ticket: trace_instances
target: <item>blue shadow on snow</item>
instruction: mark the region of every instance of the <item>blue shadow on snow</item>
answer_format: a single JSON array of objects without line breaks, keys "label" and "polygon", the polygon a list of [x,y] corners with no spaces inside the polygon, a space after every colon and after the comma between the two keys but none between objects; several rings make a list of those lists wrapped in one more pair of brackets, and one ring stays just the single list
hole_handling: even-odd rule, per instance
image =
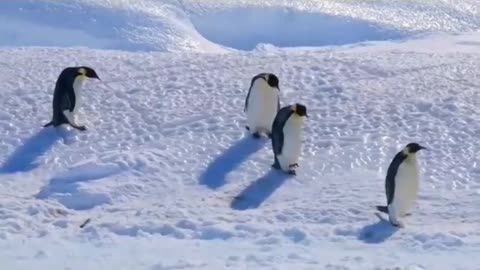
[{"label": "blue shadow on snow", "polygon": [[121,173],[125,169],[123,169],[117,165],[106,165],[100,166],[93,164],[85,164],[72,168],[65,173],[54,177],[50,179],[49,183],[42,188],[35,197],[37,199],[46,199],[54,194],[61,195],[59,201],[67,208],[77,210],[88,210],[102,204],[109,203],[110,199],[106,195],[101,193],[97,194],[93,194],[86,192],[79,191],[80,183],[84,183],[98,180]]},{"label": "blue shadow on snow", "polygon": [[231,208],[235,210],[244,210],[256,208],[260,206],[266,199],[272,195],[274,191],[280,187],[286,180],[292,176],[287,174],[282,171],[271,169],[267,174],[258,179],[252,183],[246,188],[238,195],[234,199],[231,204]]},{"label": "blue shadow on snow", "polygon": [[393,234],[399,230],[399,228],[394,226],[387,220],[381,216],[376,212],[377,217],[380,219],[377,223],[367,225],[361,230],[359,234],[358,239],[366,243],[373,244],[378,244],[383,242],[390,238]]},{"label": "blue shadow on snow", "polygon": [[[306,12],[292,8],[278,7],[246,7],[233,9],[197,16],[191,16],[190,18],[197,31],[212,42],[241,50],[254,50],[258,44],[271,44],[277,47],[323,46],[353,44],[359,42],[393,40],[400,40],[410,36],[415,33],[364,20],[338,15],[333,15],[317,12]],[[260,24],[258,18],[262,18]]]},{"label": "blue shadow on snow", "polygon": [[67,131],[61,128],[57,129],[53,128],[44,128],[28,139],[14,151],[12,155],[4,162],[0,168],[0,173],[7,173],[26,172],[34,169],[39,165],[34,163],[37,158],[45,153],[62,137],[66,141]]},{"label": "blue shadow on snow", "polygon": [[251,155],[261,149],[264,145],[266,141],[264,138],[259,139],[255,139],[250,136],[246,136],[229,148],[212,162],[200,177],[200,184],[205,185],[212,189],[216,189],[225,184],[225,176],[236,168]]}]

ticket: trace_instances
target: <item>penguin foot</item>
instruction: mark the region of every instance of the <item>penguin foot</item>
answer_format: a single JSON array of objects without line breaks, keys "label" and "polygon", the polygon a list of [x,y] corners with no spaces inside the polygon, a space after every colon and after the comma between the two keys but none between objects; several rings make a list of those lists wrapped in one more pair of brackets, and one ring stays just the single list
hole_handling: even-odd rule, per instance
[{"label": "penguin foot", "polygon": [[274,165],[273,163],[271,167],[278,170],[279,169],[281,169],[279,164],[278,163],[274,163]]},{"label": "penguin foot", "polygon": [[401,221],[397,219],[394,219],[390,218],[389,220],[390,222],[393,226],[401,228],[405,227],[404,223]]},{"label": "penguin foot", "polygon": [[76,129],[81,131],[85,131],[87,129],[86,126],[80,126],[72,125],[72,127]]},{"label": "penguin foot", "polygon": [[272,133],[268,133],[267,135],[269,139],[272,139]]},{"label": "penguin foot", "polygon": [[296,176],[296,171],[292,169],[286,172],[290,175]]},{"label": "penguin foot", "polygon": [[245,126],[246,130],[249,131],[250,131],[250,127],[249,126]]},{"label": "penguin foot", "polygon": [[253,136],[255,139],[259,139],[261,136],[259,132],[255,132],[254,134],[253,132]]},{"label": "penguin foot", "polygon": [[290,163],[289,168],[294,168],[299,167],[298,163],[293,163],[295,164],[291,164]]},{"label": "penguin foot", "polygon": [[392,225],[399,228],[404,228],[405,226],[403,222],[398,221],[398,222],[395,223],[391,222]]}]

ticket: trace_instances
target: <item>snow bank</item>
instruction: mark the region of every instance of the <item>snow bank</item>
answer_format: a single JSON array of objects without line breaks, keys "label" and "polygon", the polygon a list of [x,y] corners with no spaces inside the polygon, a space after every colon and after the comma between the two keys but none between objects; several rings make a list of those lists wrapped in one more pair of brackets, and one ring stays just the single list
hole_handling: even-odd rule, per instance
[{"label": "snow bank", "polygon": [[[477,139],[480,135],[480,76],[480,34],[439,34],[412,41],[410,34],[426,31],[454,31],[478,29],[478,2],[467,0],[457,3],[427,0],[420,2],[394,0],[362,1],[317,0],[307,1],[125,0],[41,1],[0,1],[0,44],[14,48],[0,48],[0,255],[1,266],[14,269],[137,269],[142,270],[195,269],[200,270],[223,269],[477,269],[475,257],[480,251],[479,221],[480,155]],[[243,103],[252,75],[266,71],[276,73],[280,78],[281,104],[306,103],[311,117],[305,123],[302,153],[296,178],[272,171],[273,154],[268,139],[255,140],[246,136]],[[403,229],[393,228],[382,214],[376,216],[374,206],[385,203],[384,186],[385,171],[395,152],[412,140],[431,148],[420,154],[421,184],[418,200]],[[91,65],[103,81],[86,81],[78,122],[89,127],[86,132],[41,127],[50,119],[54,83],[62,68],[73,65]],[[253,15],[264,15],[260,25]],[[324,45],[329,48],[298,48]],[[368,40],[380,40],[374,43],[356,43]]]}]

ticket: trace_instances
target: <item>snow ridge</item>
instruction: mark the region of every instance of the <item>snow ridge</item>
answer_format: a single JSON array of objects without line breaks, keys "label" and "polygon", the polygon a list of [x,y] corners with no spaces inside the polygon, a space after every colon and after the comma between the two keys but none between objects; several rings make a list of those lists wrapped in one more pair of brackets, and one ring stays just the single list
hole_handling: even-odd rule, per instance
[{"label": "snow ridge", "polygon": [[[480,135],[480,63],[480,35],[472,30],[478,28],[478,4],[473,0],[451,5],[448,1],[426,1],[419,3],[396,1],[221,1],[92,0],[63,2],[45,1],[2,1],[0,7],[0,32],[0,58],[0,194],[0,257],[3,268],[24,269],[323,269],[477,269],[474,257],[480,250],[479,224],[480,152],[477,141]],[[252,76],[261,72],[273,72],[280,78],[281,104],[305,103],[311,116],[305,123],[301,158],[296,178],[271,170],[273,155],[268,138],[256,140],[246,135],[243,103]],[[392,227],[384,214],[375,213],[374,205],[386,203],[383,187],[386,168],[397,151],[413,140],[431,149],[419,154],[421,184],[418,200],[403,229]],[[50,118],[54,82],[64,66],[91,65],[103,80],[85,82],[85,102],[79,112],[78,123],[88,126],[86,133],[66,128],[41,128]],[[264,14],[264,22],[258,27],[250,16]],[[17,30],[31,28],[32,36]],[[472,33],[443,33],[452,30]]]}]

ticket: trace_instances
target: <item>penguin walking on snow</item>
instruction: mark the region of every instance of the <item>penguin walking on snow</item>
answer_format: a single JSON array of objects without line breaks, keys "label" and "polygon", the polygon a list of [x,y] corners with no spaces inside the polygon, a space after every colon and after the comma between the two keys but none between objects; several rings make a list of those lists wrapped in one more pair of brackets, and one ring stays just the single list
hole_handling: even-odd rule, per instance
[{"label": "penguin walking on snow", "polygon": [[84,66],[78,67],[67,67],[61,72],[56,82],[53,99],[53,117],[51,121],[43,126],[46,127],[52,125],[56,127],[63,124],[68,124],[74,128],[82,131],[86,130],[86,126],[78,126],[75,122],[75,114],[78,113],[81,90],[83,83],[86,78],[94,78],[100,80],[95,71],[91,68]]},{"label": "penguin walking on snow", "polygon": [[419,186],[419,179],[418,166],[416,157],[416,153],[422,149],[426,149],[427,148],[416,143],[408,143],[402,151],[398,152],[391,162],[388,168],[385,183],[385,187],[387,202],[387,206],[376,206],[377,210],[388,214],[390,222],[395,226],[404,227],[404,223],[399,219],[409,214],[409,211],[416,199]]},{"label": "penguin walking on snow", "polygon": [[301,104],[297,103],[292,105],[286,106],[279,110],[274,120],[272,127],[272,146],[274,154],[274,164],[271,166],[276,169],[280,169],[292,175],[296,175],[296,172],[294,168],[298,167],[298,160],[301,151],[302,137],[302,128],[305,117],[308,117],[307,108]]},{"label": "penguin walking on snow", "polygon": [[271,73],[260,73],[252,78],[249,90],[245,102],[244,111],[247,115],[247,124],[246,128],[256,138],[260,138],[260,133],[265,133],[271,138],[271,130],[273,121],[280,108],[279,85],[279,80],[277,76]]}]

